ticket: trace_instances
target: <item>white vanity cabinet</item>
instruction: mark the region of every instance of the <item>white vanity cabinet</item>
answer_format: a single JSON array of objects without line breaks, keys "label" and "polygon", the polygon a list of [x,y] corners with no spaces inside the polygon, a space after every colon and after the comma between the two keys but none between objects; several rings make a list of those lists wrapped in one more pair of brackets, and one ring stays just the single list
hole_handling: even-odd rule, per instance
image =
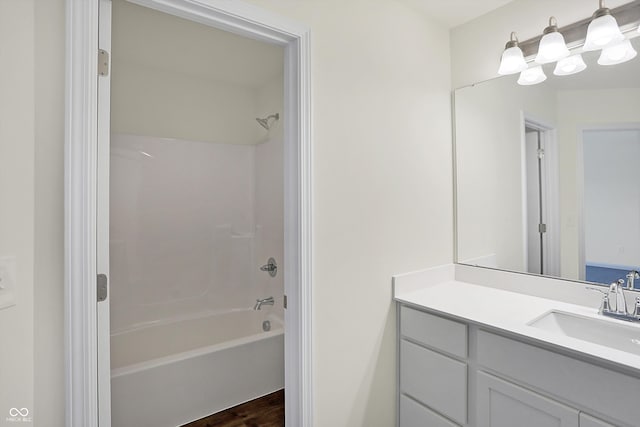
[{"label": "white vanity cabinet", "polygon": [[399,303],[398,365],[398,427],[640,427],[640,374],[624,373],[614,368],[555,349],[527,342],[525,337],[503,335],[497,331]]},{"label": "white vanity cabinet", "polygon": [[400,427],[421,427],[436,426],[451,427],[465,425],[467,418],[467,386],[468,371],[465,359],[467,355],[467,326],[462,323],[449,320],[403,306],[400,310],[400,336],[399,351],[400,355],[399,372],[400,396],[399,404],[400,408]]},{"label": "white vanity cabinet", "polygon": [[580,427],[616,427],[612,424],[610,424],[583,413],[580,414],[579,423]]},{"label": "white vanity cabinet", "polygon": [[483,372],[478,372],[477,391],[478,427],[579,427],[579,412],[571,408],[531,391]]}]

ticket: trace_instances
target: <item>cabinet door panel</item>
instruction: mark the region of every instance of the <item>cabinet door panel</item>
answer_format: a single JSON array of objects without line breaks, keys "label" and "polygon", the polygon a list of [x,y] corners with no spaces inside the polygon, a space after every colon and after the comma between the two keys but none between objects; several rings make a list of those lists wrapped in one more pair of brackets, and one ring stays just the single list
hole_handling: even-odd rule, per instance
[{"label": "cabinet door panel", "polygon": [[458,361],[402,339],[400,351],[400,390],[430,408],[461,424],[467,423],[467,364]]},{"label": "cabinet door panel", "polygon": [[613,425],[600,420],[583,413],[580,413],[580,427],[616,427]]},{"label": "cabinet door panel", "polygon": [[406,337],[425,345],[462,358],[466,358],[468,353],[467,348],[467,325],[403,306],[401,308],[401,334]]},{"label": "cabinet door panel", "polygon": [[451,422],[411,399],[403,395],[400,398],[400,427],[459,427],[458,425]]},{"label": "cabinet door panel", "polygon": [[578,427],[579,417],[579,412],[552,400],[520,387],[479,371],[478,376],[478,415],[479,427]]}]

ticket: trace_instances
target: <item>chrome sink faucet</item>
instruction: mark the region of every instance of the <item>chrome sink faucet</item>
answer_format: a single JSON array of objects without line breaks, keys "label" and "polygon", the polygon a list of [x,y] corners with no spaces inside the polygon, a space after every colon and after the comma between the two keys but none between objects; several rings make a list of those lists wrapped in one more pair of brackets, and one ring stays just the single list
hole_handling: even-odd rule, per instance
[{"label": "chrome sink faucet", "polygon": [[640,274],[637,270],[632,270],[626,275],[627,281],[626,285],[626,289],[630,290],[634,290],[635,289],[634,285],[634,281],[638,279],[640,279]]},{"label": "chrome sink faucet", "polygon": [[[612,283],[607,292],[601,289],[589,287],[586,289],[597,291],[604,294],[602,303],[599,312],[602,315],[628,321],[640,321],[640,297],[636,297],[633,311],[628,311],[624,289],[625,282],[622,278],[617,281]],[[616,308],[612,310],[609,299],[611,294],[615,294]]]},{"label": "chrome sink faucet", "polygon": [[615,294],[616,299],[615,314],[623,316],[628,314],[627,309],[626,300],[624,292],[624,285],[625,283],[623,279],[620,279],[616,282],[614,282],[610,285],[609,292]]},{"label": "chrome sink faucet", "polygon": [[274,304],[274,297],[272,296],[264,299],[257,299],[255,305],[253,309],[256,310],[261,310],[262,305],[269,305],[273,306]]}]

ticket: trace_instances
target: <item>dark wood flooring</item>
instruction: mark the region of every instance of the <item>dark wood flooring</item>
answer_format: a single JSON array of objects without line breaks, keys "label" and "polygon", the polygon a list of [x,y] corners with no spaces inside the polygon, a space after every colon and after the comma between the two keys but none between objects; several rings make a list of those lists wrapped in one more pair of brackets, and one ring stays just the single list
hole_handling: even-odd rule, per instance
[{"label": "dark wood flooring", "polygon": [[182,427],[284,427],[284,389],[276,392],[207,417],[188,424]]}]

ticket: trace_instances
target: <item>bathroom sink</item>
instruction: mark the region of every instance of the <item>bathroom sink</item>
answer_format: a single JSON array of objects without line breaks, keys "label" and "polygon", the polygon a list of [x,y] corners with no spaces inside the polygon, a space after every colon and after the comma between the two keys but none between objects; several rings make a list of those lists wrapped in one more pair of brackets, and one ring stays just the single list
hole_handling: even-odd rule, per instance
[{"label": "bathroom sink", "polygon": [[527,324],[537,328],[565,336],[582,340],[612,348],[640,356],[640,325],[631,324],[627,325],[620,322],[604,320],[558,311],[551,311]]}]

